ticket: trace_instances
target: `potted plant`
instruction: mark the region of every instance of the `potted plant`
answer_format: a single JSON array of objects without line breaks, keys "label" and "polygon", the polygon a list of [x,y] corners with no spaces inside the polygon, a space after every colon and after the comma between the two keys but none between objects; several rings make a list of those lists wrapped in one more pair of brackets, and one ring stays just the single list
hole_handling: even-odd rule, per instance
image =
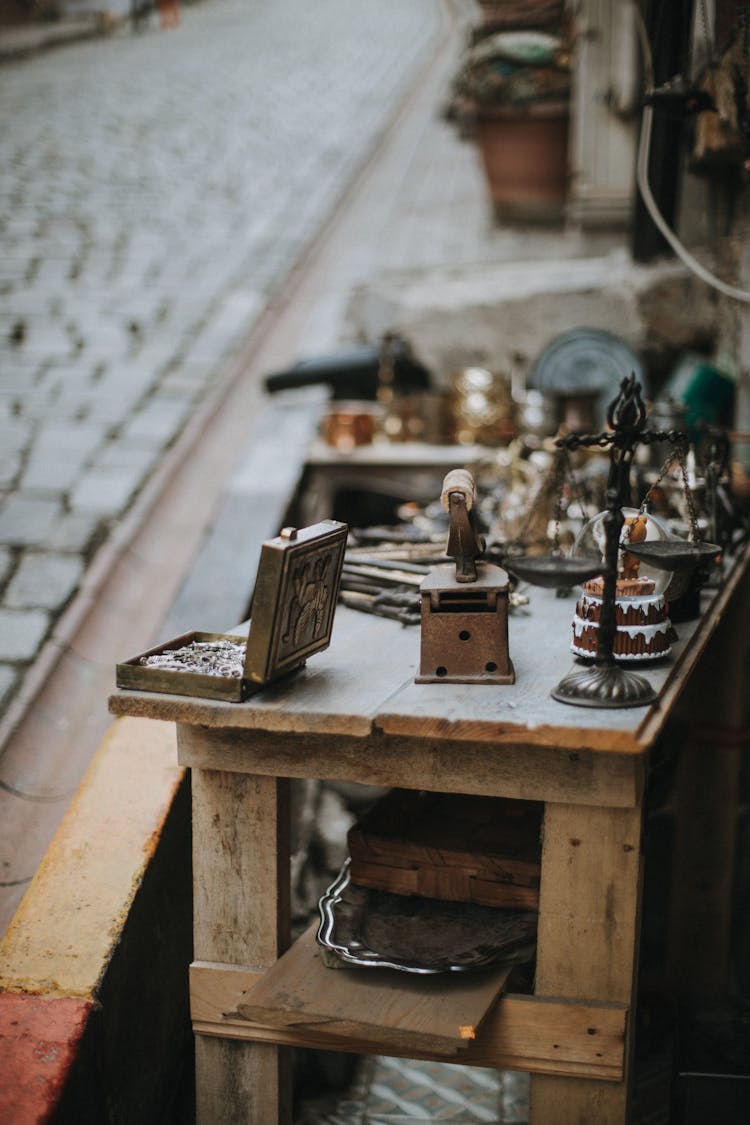
[{"label": "potted plant", "polygon": [[[546,27],[508,27],[494,19],[476,29],[453,83],[451,116],[471,131],[478,147],[496,217],[554,221],[561,216],[567,193],[570,72],[570,49],[561,21]],[[514,0],[512,7],[518,13],[519,6]],[[505,7],[495,3],[494,10]]]}]

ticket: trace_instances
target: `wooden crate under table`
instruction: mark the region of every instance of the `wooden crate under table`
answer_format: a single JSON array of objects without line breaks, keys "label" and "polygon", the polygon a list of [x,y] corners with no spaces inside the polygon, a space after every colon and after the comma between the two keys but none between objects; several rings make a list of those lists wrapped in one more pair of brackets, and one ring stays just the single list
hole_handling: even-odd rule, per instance
[{"label": "wooden crate under table", "polygon": [[362,886],[402,894],[526,910],[538,910],[541,845],[540,840],[542,803],[455,794],[442,794],[395,789],[388,793],[368,811],[348,833],[352,881]]}]

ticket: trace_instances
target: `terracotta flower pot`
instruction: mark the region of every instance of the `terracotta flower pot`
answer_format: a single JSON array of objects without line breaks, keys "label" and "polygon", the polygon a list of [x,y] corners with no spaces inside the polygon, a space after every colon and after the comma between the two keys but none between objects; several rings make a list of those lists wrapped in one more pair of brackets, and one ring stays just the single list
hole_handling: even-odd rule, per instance
[{"label": "terracotta flower pot", "polygon": [[561,218],[567,193],[568,175],[568,107],[566,103],[541,103],[527,107],[479,106],[476,115],[476,137],[496,218],[555,222]]}]

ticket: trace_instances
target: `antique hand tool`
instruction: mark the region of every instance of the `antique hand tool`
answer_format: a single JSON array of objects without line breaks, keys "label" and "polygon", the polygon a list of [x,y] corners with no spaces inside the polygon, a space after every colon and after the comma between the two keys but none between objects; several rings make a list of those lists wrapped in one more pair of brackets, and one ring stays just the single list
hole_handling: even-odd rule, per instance
[{"label": "antique hand tool", "polygon": [[515,674],[508,650],[508,614],[509,578],[505,570],[480,558],[485,548],[484,538],[477,532],[472,516],[475,497],[474,479],[467,470],[451,470],[444,479],[441,501],[450,518],[447,553],[456,563],[435,566],[421,584],[421,657],[416,683],[450,682],[492,684],[511,684],[515,682]]}]

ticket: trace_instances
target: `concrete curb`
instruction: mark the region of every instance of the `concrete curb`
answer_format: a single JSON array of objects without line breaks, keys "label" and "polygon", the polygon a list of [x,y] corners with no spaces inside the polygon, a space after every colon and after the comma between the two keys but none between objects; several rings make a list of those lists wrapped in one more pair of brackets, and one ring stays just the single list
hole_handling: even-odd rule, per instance
[{"label": "concrete curb", "polygon": [[47,1121],[63,1110],[65,1120],[105,1120],[104,1103],[117,1105],[119,1120],[167,1121],[191,1040],[185,968],[191,957],[190,828],[188,785],[176,763],[175,736],[171,726],[130,719],[115,721],[98,750],[0,946],[0,1119],[18,1123]]}]

